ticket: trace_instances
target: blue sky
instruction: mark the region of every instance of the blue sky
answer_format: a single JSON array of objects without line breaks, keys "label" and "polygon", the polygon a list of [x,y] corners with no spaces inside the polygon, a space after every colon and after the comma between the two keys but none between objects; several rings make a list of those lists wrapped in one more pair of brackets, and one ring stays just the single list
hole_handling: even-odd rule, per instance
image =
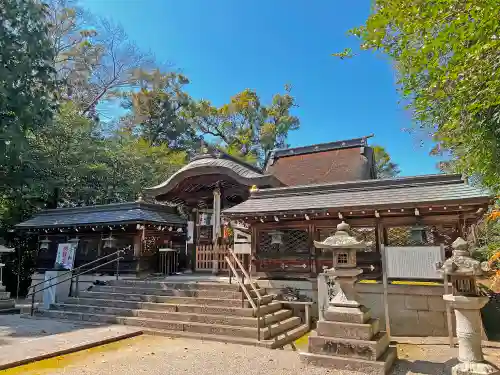
[{"label": "blue sky", "polygon": [[353,59],[342,61],[330,55],[347,47],[357,50],[358,40],[347,36],[347,30],[363,23],[370,11],[370,0],[345,1],[341,0],[255,0],[251,1],[219,0],[81,0],[82,4],[95,15],[109,17],[122,24],[126,32],[141,48],[152,51],[160,62],[171,62],[192,80],[187,90],[194,98],[206,98],[219,105],[228,101],[230,97],[246,88],[255,89],[264,102],[268,102],[274,93],[282,91],[284,84],[289,83],[300,107],[295,111],[301,121],[301,129],[290,134],[289,141],[293,146],[306,145],[375,134],[370,143],[384,146],[401,168],[403,175],[436,173],[436,159],[428,156],[429,146],[421,147],[419,140],[402,130],[411,126],[410,117],[401,106],[395,85],[395,72],[387,59],[372,52],[362,52]]}]

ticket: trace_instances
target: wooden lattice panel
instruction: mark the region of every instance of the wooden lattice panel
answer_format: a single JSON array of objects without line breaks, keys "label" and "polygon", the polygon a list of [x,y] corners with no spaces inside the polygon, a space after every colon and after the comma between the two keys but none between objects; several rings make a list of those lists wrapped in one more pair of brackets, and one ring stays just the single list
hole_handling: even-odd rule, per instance
[{"label": "wooden lattice panel", "polygon": [[421,243],[412,239],[411,233],[412,227],[410,226],[403,226],[401,227],[390,227],[386,229],[386,246],[396,246],[400,247],[405,246],[439,246],[440,244],[444,244],[446,248],[450,247],[453,242],[458,236],[458,231],[456,227],[430,226],[424,226],[425,231],[424,242]]},{"label": "wooden lattice panel", "polygon": [[[218,264],[218,270],[228,270],[229,266],[225,260],[225,255],[232,259],[229,253],[228,247],[224,245],[219,247],[217,252],[213,244],[199,244],[196,248],[196,271],[203,271],[212,270],[213,266],[213,260],[217,260]],[[236,254],[237,258],[243,263],[244,258],[244,254]]]},{"label": "wooden lattice panel", "polygon": [[257,250],[257,254],[280,254],[284,255],[291,254],[310,254],[311,244],[309,236],[309,232],[305,229],[286,228],[278,230],[283,233],[281,234],[282,244],[271,244],[272,238],[271,233],[277,230],[267,230],[259,232]]}]

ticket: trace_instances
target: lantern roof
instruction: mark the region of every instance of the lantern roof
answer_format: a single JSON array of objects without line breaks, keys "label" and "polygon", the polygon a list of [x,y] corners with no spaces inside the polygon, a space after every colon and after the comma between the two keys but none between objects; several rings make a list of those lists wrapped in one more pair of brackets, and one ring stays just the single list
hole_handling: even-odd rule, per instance
[{"label": "lantern roof", "polygon": [[314,241],[314,245],[316,248],[331,249],[340,248],[347,249],[351,248],[352,249],[366,248],[370,244],[358,240],[354,237],[349,234],[350,225],[343,221],[337,225],[337,230],[335,234],[327,238],[323,241]]},{"label": "lantern roof", "polygon": [[454,241],[452,245],[453,249],[453,256],[447,259],[444,263],[441,269],[449,275],[468,276],[478,276],[483,274],[480,262],[472,258],[468,249],[468,243],[460,237]]}]

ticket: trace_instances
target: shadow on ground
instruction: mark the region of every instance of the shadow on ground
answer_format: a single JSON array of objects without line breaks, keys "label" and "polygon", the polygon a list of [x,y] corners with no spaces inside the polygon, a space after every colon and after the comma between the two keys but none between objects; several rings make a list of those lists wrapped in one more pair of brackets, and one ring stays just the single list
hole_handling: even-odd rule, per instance
[{"label": "shadow on ground", "polygon": [[457,359],[451,359],[443,363],[440,363],[422,360],[418,360],[412,361],[403,359],[397,361],[394,367],[393,373],[398,375],[409,374],[423,374],[430,375],[451,374],[451,368],[459,363]]},{"label": "shadow on ground", "polygon": [[89,327],[89,324],[74,322],[68,322],[44,319],[21,318],[20,314],[14,314],[10,315],[0,315],[0,346],[11,345],[35,338],[59,334],[78,330]]}]

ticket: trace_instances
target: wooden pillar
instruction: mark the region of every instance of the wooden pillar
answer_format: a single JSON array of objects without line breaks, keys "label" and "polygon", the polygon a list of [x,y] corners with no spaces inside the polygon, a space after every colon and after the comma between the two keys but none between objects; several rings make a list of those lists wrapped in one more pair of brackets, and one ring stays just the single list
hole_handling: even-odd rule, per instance
[{"label": "wooden pillar", "polygon": [[186,268],[194,273],[196,270],[196,261],[197,257],[196,252],[198,241],[198,228],[197,224],[199,220],[198,217],[198,211],[195,207],[192,211],[189,216],[189,220],[194,221],[193,232],[193,238],[192,243],[187,243],[187,253],[186,255],[187,259],[187,263]]},{"label": "wooden pillar", "polygon": [[318,271],[317,266],[317,250],[314,245],[314,240],[316,240],[316,232],[314,223],[310,223],[308,227],[310,244],[310,257],[309,261],[311,269],[311,273],[315,275],[317,275]]},{"label": "wooden pillar", "polygon": [[220,226],[221,218],[221,191],[218,185],[213,192],[213,213],[212,217],[213,219],[212,238],[213,244],[213,248],[212,269],[212,273],[217,274],[219,270],[219,256],[220,240],[220,236],[221,224]]},{"label": "wooden pillar", "polygon": [[257,268],[254,260],[256,256],[257,242],[258,241],[257,234],[258,233],[256,225],[252,225],[251,228],[251,253],[249,256],[249,272],[252,277],[256,275],[257,271]]}]

